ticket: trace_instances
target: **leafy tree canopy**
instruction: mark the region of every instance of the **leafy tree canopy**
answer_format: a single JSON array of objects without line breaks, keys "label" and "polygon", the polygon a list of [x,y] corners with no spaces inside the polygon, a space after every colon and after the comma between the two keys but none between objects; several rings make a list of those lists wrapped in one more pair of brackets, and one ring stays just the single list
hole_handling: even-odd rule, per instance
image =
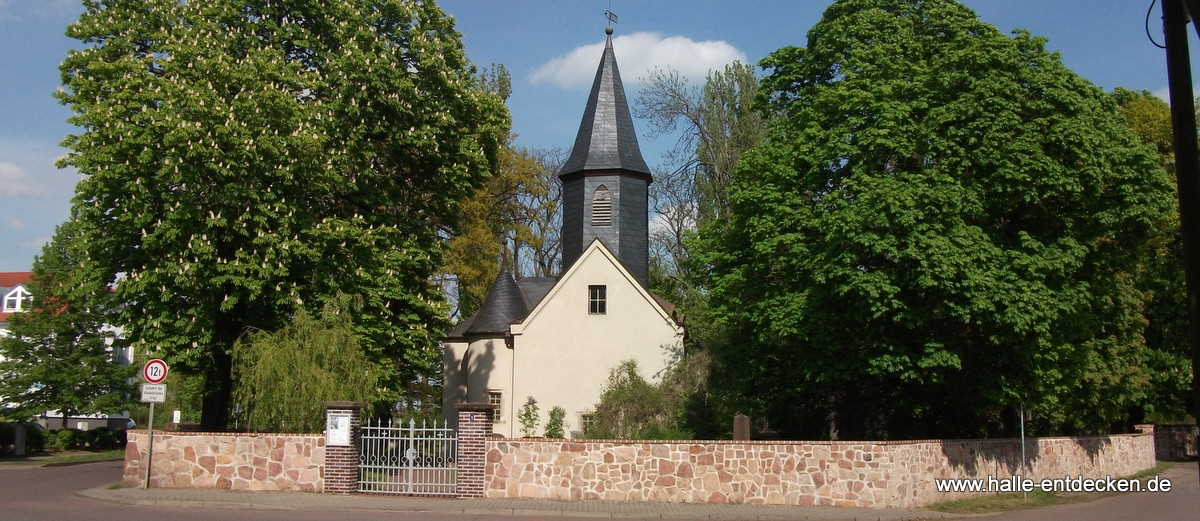
[{"label": "leafy tree canopy", "polygon": [[1156,156],[1133,136],[1109,95],[1063,66],[1044,40],[1019,31],[1010,39],[952,0],[844,0],[834,3],[809,33],[806,48],[786,47],[766,57],[762,94],[773,121],[768,143],[744,155],[730,190],[732,216],[727,233],[696,261],[708,272],[714,312],[733,332],[719,353],[724,371],[774,427],[790,434],[858,437],[953,436],[1013,432],[1017,405],[1025,401],[1042,431],[1105,430],[1146,395],[1142,305],[1147,297],[1137,284],[1149,241],[1172,210],[1172,190]]},{"label": "leafy tree canopy", "polygon": [[83,173],[73,205],[86,227],[87,260],[96,265],[98,282],[115,282],[122,313],[115,320],[138,349],[166,357],[176,369],[205,374],[204,427],[221,430],[227,422],[231,387],[231,347],[243,331],[280,329],[300,306],[314,311],[339,291],[360,297],[364,305],[354,323],[368,357],[387,368],[384,388],[394,391],[435,366],[437,338],[446,326],[444,302],[429,278],[440,261],[440,231],[453,227],[457,203],[489,176],[509,120],[500,98],[480,87],[451,20],[432,1],[378,0],[216,0],[212,1],[134,0],[119,2],[85,0],[85,11],[67,33],[86,45],[63,61],[60,100],[74,111],[70,121],[81,130],[63,142],[71,151],[61,163]]},{"label": "leafy tree canopy", "polygon": [[[1184,422],[1191,388],[1192,362],[1189,355],[1186,291],[1184,283],[1183,250],[1180,223],[1177,213],[1164,221],[1161,233],[1150,242],[1148,266],[1142,274],[1144,289],[1149,297],[1144,314],[1148,322],[1144,335],[1149,348],[1146,363],[1150,378],[1150,394],[1144,405],[1134,409],[1133,423],[1171,423]],[[1136,92],[1118,87],[1111,94],[1131,128],[1142,142],[1154,148],[1169,176],[1174,178],[1175,172],[1170,105],[1146,90]]]},{"label": "leafy tree canopy", "polygon": [[106,314],[114,304],[110,288],[87,275],[91,267],[84,260],[83,223],[69,221],[57,228],[54,239],[44,247],[40,256],[35,260],[33,276],[28,288],[33,297],[26,310],[10,317],[10,335],[0,338],[0,401],[5,417],[22,420],[49,410],[57,410],[65,417],[82,414],[117,412],[127,407],[133,394],[131,380],[136,372],[134,367],[124,362],[125,345],[103,321]]}]

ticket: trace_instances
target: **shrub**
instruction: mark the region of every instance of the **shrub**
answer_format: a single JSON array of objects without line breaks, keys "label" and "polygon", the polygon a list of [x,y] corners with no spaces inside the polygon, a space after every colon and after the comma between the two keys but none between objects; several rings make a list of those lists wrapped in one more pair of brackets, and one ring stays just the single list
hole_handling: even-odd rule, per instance
[{"label": "shrub", "polygon": [[112,430],[106,427],[100,427],[89,432],[89,438],[88,448],[95,450],[110,450],[119,447],[118,442]]},{"label": "shrub", "polygon": [[520,423],[523,436],[527,437],[531,437],[535,434],[539,421],[539,408],[535,399],[530,395],[518,415],[518,419]]},{"label": "shrub", "polygon": [[560,406],[555,406],[550,411],[545,433],[544,436],[548,438],[565,438],[565,417],[566,411]]},{"label": "shrub", "polygon": [[17,424],[5,422],[6,423],[0,423],[0,455],[7,455],[14,449],[11,447],[15,441],[15,431]]},{"label": "shrub", "polygon": [[46,436],[45,431],[40,425],[33,423],[26,423],[22,425],[25,430],[26,436],[26,449],[27,453],[44,452],[46,447]]},{"label": "shrub", "polygon": [[56,431],[52,431],[51,435],[46,444],[46,448],[52,451],[63,451],[77,449],[82,445],[83,439],[83,431],[68,428]]},{"label": "shrub", "polygon": [[690,426],[691,403],[705,392],[709,359],[702,354],[693,354],[670,367],[657,383],[648,382],[642,377],[636,360],[624,361],[611,371],[609,379],[595,408],[592,424],[584,435],[589,438],[640,439],[692,439],[695,431]]}]

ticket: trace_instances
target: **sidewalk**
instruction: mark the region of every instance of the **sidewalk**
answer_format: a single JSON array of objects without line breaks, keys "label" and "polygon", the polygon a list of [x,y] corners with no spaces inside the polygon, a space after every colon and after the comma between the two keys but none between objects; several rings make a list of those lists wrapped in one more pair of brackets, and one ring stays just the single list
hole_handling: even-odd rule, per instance
[{"label": "sidewalk", "polygon": [[98,487],[77,492],[81,496],[109,502],[132,505],[225,509],[315,510],[319,511],[434,512],[451,514],[613,518],[712,519],[880,520],[887,521],[961,518],[962,516],[937,512],[884,509],[732,504],[705,504],[538,500],[534,499],[465,499],[370,495],[343,495],[291,492],[247,492],[218,490],[118,488],[110,489]]}]

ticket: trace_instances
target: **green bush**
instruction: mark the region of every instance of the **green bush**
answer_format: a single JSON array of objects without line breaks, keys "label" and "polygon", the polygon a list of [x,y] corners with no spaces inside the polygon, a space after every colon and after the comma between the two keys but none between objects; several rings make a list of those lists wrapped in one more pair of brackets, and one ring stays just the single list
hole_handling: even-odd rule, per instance
[{"label": "green bush", "polygon": [[73,450],[82,447],[85,438],[83,432],[78,429],[71,429],[69,428],[56,431],[52,431],[51,435],[46,444],[46,448],[51,451],[60,451]]},{"label": "green bush", "polygon": [[44,452],[46,448],[46,432],[40,425],[33,423],[26,423],[22,425],[25,430],[26,436],[26,453]]},{"label": "green bush", "polygon": [[89,437],[88,448],[94,450],[111,450],[119,447],[118,441],[113,431],[106,427],[99,427],[88,432]]},{"label": "green bush", "polygon": [[539,408],[535,399],[530,395],[518,415],[518,419],[521,425],[521,430],[524,437],[530,437],[534,436],[539,420]]},{"label": "green bush", "polygon": [[565,409],[560,406],[555,406],[550,411],[545,433],[544,436],[547,438],[565,438],[565,417],[566,413]]},{"label": "green bush", "polygon": [[0,423],[0,455],[6,455],[12,452],[13,448],[11,447],[15,441],[15,434],[16,424],[7,422],[3,423]]}]

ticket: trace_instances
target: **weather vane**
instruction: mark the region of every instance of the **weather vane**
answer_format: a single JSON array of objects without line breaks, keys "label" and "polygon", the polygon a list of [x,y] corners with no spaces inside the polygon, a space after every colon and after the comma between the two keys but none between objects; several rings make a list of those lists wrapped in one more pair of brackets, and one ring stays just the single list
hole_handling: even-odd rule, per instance
[{"label": "weather vane", "polygon": [[612,24],[617,23],[618,21],[618,16],[610,10],[606,10],[605,15],[609,22],[608,27],[607,25],[606,31],[608,34],[612,34]]}]

